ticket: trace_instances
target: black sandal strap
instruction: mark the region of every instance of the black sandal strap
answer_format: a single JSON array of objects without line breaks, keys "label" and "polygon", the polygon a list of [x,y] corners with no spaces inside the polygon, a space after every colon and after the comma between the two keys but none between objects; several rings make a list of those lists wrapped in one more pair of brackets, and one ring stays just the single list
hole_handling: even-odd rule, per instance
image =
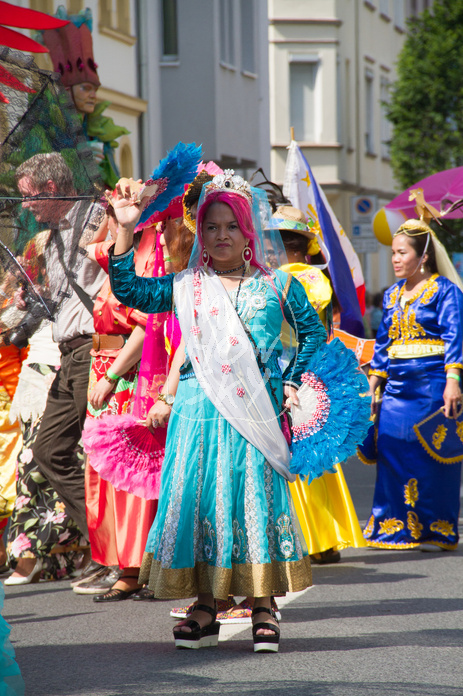
[{"label": "black sandal strap", "polygon": [[217,609],[216,606],[213,608],[209,606],[201,604],[196,604],[194,607],[193,611],[202,611],[207,613],[211,615],[212,616],[214,621],[215,621],[217,613]]},{"label": "black sandal strap", "polygon": [[260,613],[266,613],[275,618],[275,612],[271,609],[264,607],[257,607],[252,609],[252,617]]},{"label": "black sandal strap", "polygon": [[184,626],[190,628],[191,628],[191,633],[200,632],[201,628],[200,624],[196,621],[192,619],[188,619],[188,620],[184,622],[181,626],[176,627],[176,629],[179,629],[179,632],[184,633],[185,637],[186,636],[192,635],[188,632],[181,631],[181,630]]}]

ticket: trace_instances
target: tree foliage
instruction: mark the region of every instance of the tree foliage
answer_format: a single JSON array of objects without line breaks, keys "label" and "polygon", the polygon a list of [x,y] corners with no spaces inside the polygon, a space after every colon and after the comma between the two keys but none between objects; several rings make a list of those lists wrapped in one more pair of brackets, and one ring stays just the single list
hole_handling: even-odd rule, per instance
[{"label": "tree foliage", "polygon": [[[463,165],[463,0],[435,0],[431,9],[410,20],[408,25],[409,31],[398,59],[397,68],[397,79],[391,90],[391,100],[388,106],[388,117],[393,125],[390,153],[393,172],[401,187],[406,188],[423,178],[439,171]],[[455,250],[460,247],[460,243],[450,243]]]}]

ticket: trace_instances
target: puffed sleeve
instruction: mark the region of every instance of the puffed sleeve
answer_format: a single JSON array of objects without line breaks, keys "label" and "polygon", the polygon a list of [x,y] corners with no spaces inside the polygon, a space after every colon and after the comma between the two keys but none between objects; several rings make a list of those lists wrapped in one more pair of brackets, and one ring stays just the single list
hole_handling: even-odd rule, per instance
[{"label": "puffed sleeve", "polygon": [[463,369],[463,294],[457,286],[449,281],[446,287],[442,293],[437,306],[437,317],[438,323],[442,330],[441,337],[444,341],[445,347],[445,369],[456,368]]},{"label": "puffed sleeve", "polygon": [[109,275],[112,291],[116,298],[123,304],[149,314],[171,311],[173,301],[173,273],[166,276],[151,278],[147,278],[136,275],[134,263],[134,254],[132,249],[125,253],[115,256],[112,248],[109,252]]},{"label": "puffed sleeve", "polygon": [[386,379],[388,376],[388,365],[389,359],[387,350],[390,340],[388,333],[388,327],[386,319],[388,314],[389,306],[388,308],[390,294],[388,290],[384,295],[383,302],[383,312],[382,317],[375,340],[374,354],[369,371],[369,375],[375,375]]},{"label": "puffed sleeve", "polygon": [[326,331],[316,312],[308,300],[306,292],[303,286],[296,278],[292,278],[284,306],[284,315],[286,320],[294,330],[298,343],[298,350],[283,374],[283,381],[292,382],[301,385],[301,376],[305,371],[308,360],[315,352],[321,344],[325,343],[327,338]]}]

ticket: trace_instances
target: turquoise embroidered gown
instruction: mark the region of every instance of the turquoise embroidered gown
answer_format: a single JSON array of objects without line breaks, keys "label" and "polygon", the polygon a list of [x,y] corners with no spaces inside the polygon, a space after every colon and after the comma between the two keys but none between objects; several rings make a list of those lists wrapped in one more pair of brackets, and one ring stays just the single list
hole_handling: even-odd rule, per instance
[{"label": "turquoise embroidered gown", "polygon": [[[463,293],[445,277],[433,275],[414,297],[404,301],[402,297],[405,281],[399,281],[385,292],[382,321],[378,331],[370,373],[386,379],[377,432],[377,474],[372,511],[364,532],[368,545],[381,548],[398,549],[414,548],[425,542],[450,550],[456,549],[458,542],[458,522],[460,499],[461,464],[444,464],[431,457],[421,445],[413,429],[413,425],[422,421],[443,405],[443,394],[446,383],[445,370],[451,367],[463,369]],[[369,463],[364,457],[360,447],[360,458]]]},{"label": "turquoise embroidered gown", "polygon": [[[157,597],[169,599],[191,597],[203,592],[224,599],[229,595],[265,596],[304,589],[311,584],[310,562],[291,501],[287,481],[269,465],[262,454],[235,430],[217,410],[201,388],[187,359],[181,371],[181,377],[169,424],[158,511],[149,536],[140,576],[140,582],[147,582]],[[281,299],[288,274],[277,270],[272,284],[257,270],[254,275],[243,282],[238,301],[238,313],[247,326],[261,351],[273,349],[266,364],[279,405],[283,397],[282,377],[278,362],[281,346],[279,339],[282,321]],[[152,279],[138,278],[133,270],[132,252],[111,258],[110,275],[113,292],[120,301],[149,313],[170,310],[173,302],[173,275]],[[306,361],[326,338],[326,332],[309,302],[301,284],[293,278],[284,305],[285,318],[299,333],[299,350],[298,360],[284,372],[297,384]],[[235,291],[229,294],[233,304],[237,300]]]}]

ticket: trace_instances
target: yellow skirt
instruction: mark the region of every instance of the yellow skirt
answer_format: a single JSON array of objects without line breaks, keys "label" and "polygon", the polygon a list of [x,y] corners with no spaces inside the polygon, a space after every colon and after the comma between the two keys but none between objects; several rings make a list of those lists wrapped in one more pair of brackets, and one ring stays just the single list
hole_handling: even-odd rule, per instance
[{"label": "yellow skirt", "polygon": [[322,477],[315,480],[309,485],[297,478],[296,482],[288,484],[289,486],[300,525],[310,554],[320,553],[332,548],[338,550],[348,547],[365,547],[366,543],[361,530],[349,490],[340,465],[336,465],[337,473],[325,473]]}]

